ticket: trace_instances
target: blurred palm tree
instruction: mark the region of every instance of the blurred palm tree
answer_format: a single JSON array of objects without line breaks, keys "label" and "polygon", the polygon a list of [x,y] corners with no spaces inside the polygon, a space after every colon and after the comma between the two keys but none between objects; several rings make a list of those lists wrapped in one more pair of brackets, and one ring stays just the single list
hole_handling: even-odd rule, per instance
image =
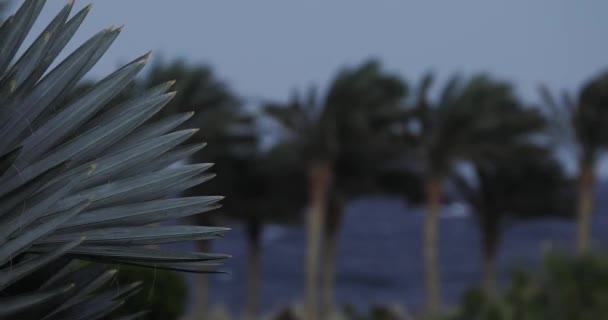
[{"label": "blurred palm tree", "polygon": [[420,155],[425,166],[425,190],[427,211],[425,217],[422,242],[425,276],[425,308],[428,312],[438,310],[440,303],[440,280],[437,247],[437,227],[443,180],[445,176],[450,174],[458,158],[468,158],[473,150],[466,136],[470,134],[471,123],[474,119],[465,111],[463,106],[458,104],[461,82],[459,78],[453,77],[443,89],[440,98],[434,106],[428,101],[427,93],[432,83],[432,77],[429,73],[422,81],[415,108],[420,114],[421,127],[420,138]]},{"label": "blurred palm tree", "polygon": [[218,176],[218,180],[230,184],[230,188],[225,189],[227,196],[223,203],[223,212],[228,217],[244,221],[247,243],[247,279],[244,314],[244,319],[258,319],[259,296],[261,271],[262,239],[265,224],[270,222],[284,224],[291,224],[299,222],[300,212],[306,202],[306,183],[305,170],[302,159],[292,152],[292,147],[287,144],[279,144],[265,152],[260,152],[239,158],[233,157],[230,163],[230,175],[233,179],[226,177],[222,178]]},{"label": "blurred palm tree", "polygon": [[[344,209],[344,204],[347,199],[364,193],[372,188],[374,169],[385,152],[388,145],[376,134],[374,119],[388,109],[397,108],[407,92],[407,87],[397,76],[384,72],[377,61],[369,61],[355,68],[341,70],[333,81],[324,100],[319,102],[315,89],[310,89],[304,99],[296,92],[287,104],[269,104],[264,108],[267,113],[284,127],[294,143],[299,148],[302,159],[307,159],[306,163],[309,179],[309,210],[307,226],[308,239],[307,248],[305,308],[307,313],[306,319],[317,319],[317,300],[320,296],[324,304],[322,309],[323,317],[327,316],[334,304],[335,265],[337,252],[337,242]],[[317,281],[320,247],[322,234],[325,240],[323,253],[322,294],[318,294]]]},{"label": "blurred palm tree", "polygon": [[[292,224],[299,223],[301,219],[301,212],[307,200],[306,179],[306,169],[302,160],[297,154],[292,145],[285,143],[280,143],[260,155],[253,163],[253,167],[248,170],[250,181],[242,181],[240,194],[246,195],[244,198],[233,196],[231,201],[226,201],[226,210],[229,214],[233,210],[230,206],[234,203],[234,210],[240,217],[246,221],[248,241],[248,281],[245,308],[245,319],[258,319],[258,301],[261,270],[261,256],[262,250],[261,241],[264,225],[269,222],[277,224]],[[244,173],[238,178],[242,179],[248,174]]]},{"label": "blurred palm tree", "polygon": [[[545,136],[546,120],[538,110],[526,106],[518,100],[509,84],[481,76],[472,79],[464,89],[459,100],[465,107],[474,108],[480,112],[479,121],[483,121],[473,130],[480,130],[475,135],[482,138],[471,140],[477,143],[477,151],[469,157],[475,169],[478,180],[478,193],[475,199],[469,196],[470,202],[476,210],[482,236],[483,276],[483,286],[490,295],[495,292],[496,264],[501,218],[507,214],[523,217],[536,215],[567,214],[567,203],[560,202],[561,207],[556,206],[557,199],[551,198],[560,195],[564,195],[565,179],[562,169],[545,146]],[[540,190],[530,189],[545,184]]]},{"label": "blurred palm tree", "polygon": [[476,215],[481,235],[482,263],[482,287],[488,296],[496,295],[497,255],[499,250],[503,223],[506,217],[518,219],[530,219],[547,216],[558,217],[569,217],[573,215],[573,184],[566,176],[562,167],[554,157],[550,149],[527,142],[513,141],[508,144],[503,144],[504,154],[483,161],[479,161],[473,164],[476,175],[476,183],[460,175],[455,175],[454,179],[466,201],[473,206]]},{"label": "blurred palm tree", "polygon": [[458,165],[467,161],[484,161],[489,157],[503,152],[502,143],[520,139],[520,132],[526,133],[543,125],[543,119],[540,114],[532,115],[533,111],[522,113],[521,105],[515,96],[509,83],[493,79],[486,75],[477,75],[465,81],[458,76],[451,77],[440,91],[438,98],[431,102],[428,93],[433,83],[433,75],[429,73],[425,75],[419,85],[415,99],[411,106],[386,117],[399,125],[394,131],[404,145],[407,160],[418,164],[410,174],[422,175],[424,182],[424,195],[426,199],[426,212],[423,230],[423,255],[425,275],[425,308],[429,313],[436,312],[440,306],[440,279],[437,247],[438,237],[438,218],[440,205],[443,201],[444,183],[455,171]]},{"label": "blurred palm tree", "polygon": [[286,140],[294,146],[292,150],[300,159],[304,159],[308,188],[308,209],[306,229],[307,235],[305,270],[305,319],[317,320],[317,302],[318,292],[317,285],[318,261],[323,224],[325,219],[328,200],[327,195],[330,189],[330,182],[332,178],[331,162],[334,154],[333,125],[323,113],[323,106],[319,105],[316,90],[311,87],[306,98],[301,98],[298,93],[294,93],[287,104],[268,104],[264,106],[264,111],[284,128],[289,138]]},{"label": "blurred palm tree", "polygon": [[380,164],[394,151],[378,127],[377,118],[382,115],[398,109],[406,98],[408,91],[407,85],[399,76],[384,71],[378,61],[369,61],[359,66],[342,70],[336,77],[330,86],[325,101],[327,112],[333,114],[335,126],[335,139],[337,147],[333,163],[333,184],[329,194],[328,213],[324,231],[324,248],[322,262],[322,292],[321,297],[324,304],[322,310],[326,318],[334,306],[335,273],[339,232],[341,228],[345,203],[350,199],[377,192],[377,182]]},{"label": "blurred palm tree", "polygon": [[591,222],[593,210],[593,195],[596,165],[601,152],[608,146],[608,72],[605,72],[591,79],[583,85],[579,92],[578,99],[573,99],[567,92],[563,93],[561,99],[557,98],[544,86],[539,89],[546,106],[550,109],[556,135],[562,142],[566,142],[569,146],[573,146],[578,163],[578,171],[579,191],[577,211],[577,236],[576,245],[579,253],[583,254],[589,250],[591,239]]}]

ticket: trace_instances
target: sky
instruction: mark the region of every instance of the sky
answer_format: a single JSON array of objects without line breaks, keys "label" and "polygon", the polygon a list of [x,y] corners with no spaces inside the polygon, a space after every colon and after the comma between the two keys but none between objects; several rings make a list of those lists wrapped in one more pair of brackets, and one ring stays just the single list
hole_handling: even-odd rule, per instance
[{"label": "sky", "polygon": [[[107,74],[123,63],[151,49],[155,59],[162,57],[167,60],[182,57],[193,63],[210,63],[219,75],[243,96],[252,98],[285,99],[292,89],[315,85],[325,88],[339,68],[358,64],[371,57],[381,58],[388,70],[396,72],[414,82],[427,70],[434,70],[443,79],[456,71],[467,73],[486,71],[515,82],[520,93],[529,100],[537,99],[536,88],[542,82],[556,89],[577,89],[584,80],[608,67],[608,44],[605,34],[608,29],[608,0],[514,0],[504,1],[482,0],[439,1],[379,0],[373,1],[351,0],[305,0],[296,1],[274,0],[242,1],[192,0],[166,1],[132,0],[95,0],[92,11],[72,43],[78,44],[107,25],[125,25],[124,31],[111,49],[93,72],[94,77]],[[63,5],[64,1],[48,1],[40,21],[48,21]],[[77,0],[75,8],[81,8],[90,2]]]},{"label": "sky", "polygon": [[[608,43],[605,33],[608,29],[608,0],[511,0],[507,1],[483,0],[438,1],[434,0],[375,0],[304,0],[297,1],[275,0],[237,1],[203,0],[157,1],[143,0],[98,0],[68,49],[73,50],[87,38],[108,25],[125,25],[123,32],[106,55],[91,72],[91,77],[100,77],[149,50],[153,50],[152,60],[183,58],[193,63],[210,63],[220,78],[224,80],[241,96],[253,103],[262,99],[285,100],[293,88],[304,88],[314,84],[324,89],[340,68],[358,64],[369,58],[379,58],[386,68],[415,83],[425,71],[434,70],[441,80],[456,72],[467,74],[488,71],[497,77],[513,81],[520,95],[531,102],[538,101],[537,88],[542,82],[555,90],[567,89],[575,92],[585,80],[608,68]],[[49,0],[34,30],[39,31],[66,2]],[[76,0],[76,10],[90,2]]]}]

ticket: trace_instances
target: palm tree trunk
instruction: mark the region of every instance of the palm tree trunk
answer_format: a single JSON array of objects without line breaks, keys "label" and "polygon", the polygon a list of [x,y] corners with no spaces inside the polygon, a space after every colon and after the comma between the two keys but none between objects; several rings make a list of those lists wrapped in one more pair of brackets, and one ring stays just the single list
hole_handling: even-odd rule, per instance
[{"label": "palm tree trunk", "polygon": [[[209,279],[207,274],[196,274],[195,299],[194,308],[191,315],[188,319],[195,320],[200,320],[207,319],[208,311],[209,297],[208,293],[209,289]],[[208,242],[204,241],[200,241],[196,244],[200,252],[208,252],[210,246]]]},{"label": "palm tree trunk", "polygon": [[247,320],[252,320],[258,318],[258,299],[260,287],[260,281],[261,265],[260,261],[261,253],[261,235],[263,231],[263,226],[256,217],[250,217],[247,226],[248,248],[247,281],[246,297],[244,319]]},{"label": "palm tree trunk", "polygon": [[[483,258],[482,273],[482,286],[486,295],[492,297],[496,295],[497,291],[497,253],[499,242],[499,231],[497,226],[485,224],[487,225],[482,229],[483,234],[482,245],[482,254]],[[492,223],[488,221],[487,223]]]},{"label": "palm tree trunk", "polygon": [[585,163],[581,164],[579,180],[579,195],[577,213],[577,250],[579,254],[584,254],[589,250],[591,238],[591,223],[593,207],[593,197],[594,179],[595,179],[593,167],[591,163]]},{"label": "palm tree trunk", "polygon": [[427,211],[425,215],[423,235],[424,276],[425,286],[425,310],[427,314],[433,313],[437,312],[440,305],[440,284],[437,245],[438,245],[438,214],[441,198],[441,192],[442,182],[440,177],[436,176],[432,176],[426,181],[427,205]]},{"label": "palm tree trunk", "polygon": [[310,189],[310,205],[307,224],[307,240],[305,282],[305,296],[304,315],[306,320],[316,320],[318,317],[317,305],[318,289],[318,277],[319,255],[323,225],[325,219],[327,203],[327,196],[331,175],[331,170],[328,162],[324,161],[317,161],[312,164],[309,169]]},{"label": "palm tree trunk", "polygon": [[334,196],[330,204],[325,232],[325,239],[322,263],[323,267],[322,272],[322,300],[323,304],[321,310],[321,319],[329,319],[335,306],[335,277],[339,231],[341,226],[343,214],[343,199],[339,196]]}]

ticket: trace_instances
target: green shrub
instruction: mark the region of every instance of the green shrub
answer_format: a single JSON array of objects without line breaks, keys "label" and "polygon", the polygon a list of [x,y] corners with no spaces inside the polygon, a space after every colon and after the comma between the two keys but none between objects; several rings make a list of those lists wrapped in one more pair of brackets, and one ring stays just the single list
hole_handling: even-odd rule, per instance
[{"label": "green shrub", "polygon": [[472,319],[487,320],[589,320],[608,319],[608,255],[597,254],[576,258],[560,253],[550,253],[544,257],[540,270],[533,272],[519,269],[514,272],[510,283],[503,295],[496,298],[486,297],[479,289],[471,289],[464,294],[456,314],[447,318],[454,320],[468,320]]},{"label": "green shrub", "polygon": [[153,320],[169,320],[178,319],[183,313],[186,304],[187,292],[187,286],[183,275],[172,271],[133,267],[122,266],[118,269],[117,278],[114,284],[119,286],[123,284],[131,283],[140,281],[143,282],[141,291],[126,301],[125,304],[113,315],[115,316],[132,314],[142,310],[147,310],[146,319]]}]

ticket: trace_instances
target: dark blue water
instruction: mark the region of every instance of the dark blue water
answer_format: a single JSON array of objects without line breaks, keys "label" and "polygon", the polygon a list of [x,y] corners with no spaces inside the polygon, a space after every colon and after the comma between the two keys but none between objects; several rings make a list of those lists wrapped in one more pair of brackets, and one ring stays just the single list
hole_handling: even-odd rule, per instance
[{"label": "dark blue water", "polygon": [[[419,209],[408,208],[402,201],[389,198],[369,198],[352,202],[348,205],[342,230],[340,235],[336,290],[337,300],[363,309],[375,304],[401,304],[409,308],[415,308],[422,303],[423,277],[421,246],[421,230],[422,216]],[[303,228],[293,227],[270,226],[266,230],[262,247],[263,251],[262,282],[260,297],[261,306],[264,311],[271,311],[287,304],[297,303],[301,300],[303,289],[303,267],[305,247],[305,234]],[[478,283],[480,276],[480,261],[479,234],[473,217],[443,218],[440,223],[440,256],[443,300],[449,303],[457,301],[463,290]],[[514,266],[523,264],[532,267],[537,263],[541,253],[549,247],[570,250],[574,239],[575,229],[573,222],[553,219],[543,219],[524,222],[510,221],[506,223],[499,258],[499,282],[504,284]],[[244,297],[246,278],[246,246],[243,229],[238,225],[232,225],[233,229],[226,238],[213,242],[213,252],[231,253],[235,257],[229,260],[225,268],[231,275],[212,276],[210,292],[212,305],[222,305],[234,312],[240,312]],[[602,197],[608,190],[608,183],[603,183],[597,188],[594,230],[594,245],[599,246],[608,242],[608,214],[601,209],[608,208],[608,201]]]}]

